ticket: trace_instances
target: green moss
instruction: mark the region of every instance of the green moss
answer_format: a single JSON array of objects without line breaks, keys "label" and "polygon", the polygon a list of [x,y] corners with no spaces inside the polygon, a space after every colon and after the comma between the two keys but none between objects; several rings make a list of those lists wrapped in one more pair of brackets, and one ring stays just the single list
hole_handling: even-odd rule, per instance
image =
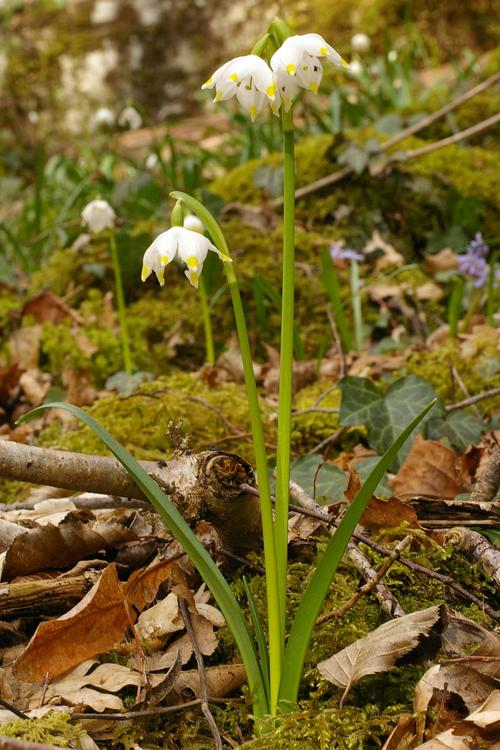
[{"label": "green moss", "polygon": [[29,741],[61,747],[66,747],[72,743],[78,743],[79,738],[83,731],[78,724],[71,723],[71,717],[69,713],[55,711],[51,711],[39,718],[25,719],[17,719],[2,725],[1,730],[2,735]]},{"label": "green moss", "polygon": [[[243,386],[231,384],[212,389],[196,375],[176,373],[142,385],[139,392],[127,397],[113,396],[100,400],[87,410],[139,459],[160,460],[171,451],[166,436],[169,421],[182,419],[185,431],[191,435],[193,450],[205,449],[210,445],[216,444],[219,438],[226,438],[232,434],[249,431],[248,401]],[[86,427],[78,423],[71,431],[63,432],[57,423],[45,429],[40,437],[40,444],[86,453],[105,454],[106,450],[102,442]],[[252,460],[253,452],[250,441],[239,438],[224,441],[223,447]],[[275,427],[270,423],[271,409],[264,404],[264,416],[268,441],[273,442]],[[231,427],[216,413],[219,408]]]},{"label": "green moss", "polygon": [[[472,395],[500,386],[500,377],[497,334],[494,329],[484,327],[469,343],[470,349],[465,351],[457,340],[449,339],[442,344],[433,348],[415,352],[408,358],[405,367],[405,373],[418,375],[428,380],[446,404],[461,401],[465,396],[458,388],[451,374],[451,366],[455,367],[463,381],[468,392]],[[495,399],[477,405],[487,414],[495,403]],[[497,365],[492,368],[492,363]]]},{"label": "green moss", "polygon": [[[327,437],[333,434],[339,425],[339,415],[334,413],[312,412],[294,415],[292,423],[292,449],[304,452],[310,449]],[[328,390],[329,384],[324,381],[320,381],[312,385],[302,389],[295,396],[293,408],[297,410],[307,409],[313,406],[317,399]],[[340,409],[340,391],[335,389],[322,399],[318,406],[320,408]]]}]

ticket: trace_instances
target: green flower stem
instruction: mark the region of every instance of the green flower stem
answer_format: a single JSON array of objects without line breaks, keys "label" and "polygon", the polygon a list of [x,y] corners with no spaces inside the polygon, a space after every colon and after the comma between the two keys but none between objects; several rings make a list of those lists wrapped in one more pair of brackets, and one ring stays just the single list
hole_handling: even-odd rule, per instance
[{"label": "green flower stem", "polygon": [[[286,602],[288,528],[290,457],[293,362],[294,298],[295,209],[295,171],[293,115],[283,112],[282,119],[284,158],[284,201],[283,224],[283,265],[279,392],[275,519],[275,538],[278,573],[279,597],[279,606],[281,618],[281,638],[284,645]],[[273,706],[276,697],[271,690],[270,702]]]},{"label": "green flower stem", "polygon": [[245,317],[236,272],[232,262],[227,262],[230,258],[226,241],[220,226],[208,210],[198,201],[188,194],[175,190],[170,197],[183,201],[193,213],[197,215],[204,224],[214,243],[226,259],[224,267],[232,301],[243,366],[248,401],[259,490],[266,576],[266,587],[269,639],[269,651],[270,695],[274,696],[274,701],[270,701],[269,710],[271,714],[275,714],[277,697],[281,677],[282,651],[281,625],[272,506],[264,433]]},{"label": "green flower stem", "polygon": [[462,332],[466,332],[473,316],[476,312],[480,302],[482,292],[481,288],[474,288],[471,296],[471,300],[466,314],[462,322],[461,329]]},{"label": "green flower stem", "polygon": [[124,296],[119,258],[114,233],[110,234],[110,244],[115,280],[116,298],[118,311],[123,358],[124,364],[124,368],[127,374],[132,374],[132,367],[127,326]]},{"label": "green flower stem", "polygon": [[361,351],[363,342],[362,311],[361,305],[360,282],[358,261],[352,259],[350,267],[350,276],[352,303],[354,334],[355,351]]},{"label": "green flower stem", "polygon": [[215,362],[215,355],[213,337],[208,300],[207,295],[206,288],[202,275],[199,280],[199,290],[205,339],[206,355],[206,360],[209,365],[213,366]]}]

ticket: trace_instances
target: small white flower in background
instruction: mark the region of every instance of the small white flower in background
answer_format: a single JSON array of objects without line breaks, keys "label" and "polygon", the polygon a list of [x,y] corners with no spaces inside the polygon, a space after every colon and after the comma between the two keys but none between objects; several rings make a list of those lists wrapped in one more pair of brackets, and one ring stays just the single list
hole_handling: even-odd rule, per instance
[{"label": "small white flower in background", "polygon": [[396,50],[390,50],[387,56],[387,57],[390,62],[394,62],[397,60],[398,56],[398,54]]},{"label": "small white flower in background", "polygon": [[93,123],[95,127],[109,127],[115,124],[115,116],[113,112],[110,108],[106,107],[100,107],[95,113],[93,119]]},{"label": "small white flower in background", "polygon": [[276,78],[276,84],[286,111],[290,109],[293,100],[300,87],[317,93],[322,77],[323,70],[320,58],[328,59],[334,64],[341,67],[350,67],[335,49],[331,46],[319,34],[312,33],[308,34],[292,36],[287,38],[271,59],[270,64]]},{"label": "small white flower in background", "polygon": [[173,227],[160,234],[147,249],[144,255],[141,278],[144,282],[154,270],[160,285],[164,284],[164,267],[178,256],[186,265],[185,275],[193,286],[197,289],[199,277],[202,271],[204,262],[209,250],[214,252],[224,261],[231,263],[231,259],[225,256],[204,236],[198,232],[182,227]]},{"label": "small white flower in background", "polygon": [[271,69],[264,60],[257,55],[250,54],[232,59],[217,69],[211,77],[203,84],[202,89],[211,89],[215,87],[215,102],[227,100],[234,96],[250,115],[252,122],[259,113],[263,111],[268,103],[273,109],[276,102],[276,86]]},{"label": "small white flower in background", "polygon": [[27,117],[30,124],[34,125],[38,124],[40,118],[38,112],[34,110],[30,111],[29,110]]},{"label": "small white flower in background", "polygon": [[121,112],[118,118],[118,124],[123,127],[128,127],[129,129],[134,130],[141,128],[142,124],[142,118],[140,113],[132,106],[126,106]]},{"label": "small white flower in background", "polygon": [[114,210],[106,200],[96,199],[86,205],[81,214],[82,219],[92,234],[97,234],[106,229],[113,227],[116,217]]},{"label": "small white flower in background", "polygon": [[204,234],[205,230],[205,227],[203,223],[196,215],[192,214],[187,214],[184,218],[183,224],[184,228],[188,229],[192,231]]},{"label": "small white flower in background", "polygon": [[351,39],[351,46],[353,51],[361,53],[368,51],[370,47],[370,39],[366,34],[362,33],[356,33]]},{"label": "small white flower in background", "polygon": [[350,63],[349,72],[356,76],[360,75],[363,71],[363,67],[362,63],[358,60],[355,59]]},{"label": "small white flower in background", "polygon": [[145,167],[148,169],[154,169],[158,164],[159,160],[157,155],[154,151],[147,156],[147,157],[145,161]]}]

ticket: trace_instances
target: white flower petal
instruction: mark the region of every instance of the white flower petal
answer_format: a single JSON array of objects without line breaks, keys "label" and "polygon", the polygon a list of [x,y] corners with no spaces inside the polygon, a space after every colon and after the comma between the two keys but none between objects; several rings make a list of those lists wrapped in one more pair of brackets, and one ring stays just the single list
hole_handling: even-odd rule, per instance
[{"label": "white flower petal", "polygon": [[317,58],[305,53],[301,62],[297,69],[296,77],[300,86],[315,93],[318,92],[322,77],[323,71],[321,63]]},{"label": "white flower petal", "polygon": [[116,216],[114,210],[107,201],[98,199],[92,201],[86,205],[81,214],[81,218],[92,234],[97,234],[106,229],[113,227]]},{"label": "white flower petal", "polygon": [[274,104],[276,97],[276,86],[272,71],[264,60],[256,55],[247,55],[232,59],[215,71],[215,72],[201,88],[215,88],[216,92],[214,101],[225,101],[236,95],[238,100],[249,112],[254,120],[258,112],[262,111],[267,103]]}]

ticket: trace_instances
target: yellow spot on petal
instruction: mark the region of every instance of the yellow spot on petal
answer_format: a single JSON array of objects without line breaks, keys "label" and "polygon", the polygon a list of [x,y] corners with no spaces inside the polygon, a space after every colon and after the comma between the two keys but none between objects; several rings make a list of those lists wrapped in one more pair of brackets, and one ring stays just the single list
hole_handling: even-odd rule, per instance
[{"label": "yellow spot on petal", "polygon": [[329,50],[325,47],[321,47],[320,50],[320,54],[325,56],[329,54],[328,51]]},{"label": "yellow spot on petal", "polygon": [[276,92],[276,85],[274,84],[266,88],[265,92],[269,98],[274,99]]},{"label": "yellow spot on petal", "polygon": [[161,270],[156,272],[157,277],[159,282],[161,286],[163,286],[165,282],[164,281],[164,275],[163,270]]},{"label": "yellow spot on petal", "polygon": [[248,109],[248,111],[253,122],[254,119],[255,120],[257,113],[256,107],[252,105]]},{"label": "yellow spot on petal", "polygon": [[148,277],[150,272],[149,268],[145,265],[143,263],[141,274],[141,280],[144,282]]},{"label": "yellow spot on petal", "polygon": [[309,85],[309,89],[316,94],[318,91],[318,84],[315,82],[311,82]]},{"label": "yellow spot on petal", "polygon": [[238,75],[236,74],[232,74],[228,77],[234,82],[237,82],[238,80]]},{"label": "yellow spot on petal", "polygon": [[188,279],[192,285],[196,288],[198,287],[198,283],[199,275],[194,271],[189,273],[188,278]]},{"label": "yellow spot on petal", "polygon": [[341,56],[340,61],[343,67],[349,68],[350,67],[349,63],[347,63]]},{"label": "yellow spot on petal", "polygon": [[202,86],[202,88],[206,88],[211,86],[213,83],[213,79],[211,76]]},{"label": "yellow spot on petal", "polygon": [[219,91],[218,91],[215,96],[214,101],[217,102],[221,100],[223,96],[223,93]]},{"label": "yellow spot on petal", "polygon": [[161,258],[160,259],[162,264],[165,265],[168,263],[168,257],[166,256],[161,256]]},{"label": "yellow spot on petal", "polygon": [[290,65],[287,65],[287,71],[289,75],[294,76],[296,72],[296,66],[292,64],[288,64]]},{"label": "yellow spot on petal", "polygon": [[188,258],[186,262],[188,266],[189,267],[193,269],[197,269],[198,265],[198,260],[196,257],[192,256]]}]

